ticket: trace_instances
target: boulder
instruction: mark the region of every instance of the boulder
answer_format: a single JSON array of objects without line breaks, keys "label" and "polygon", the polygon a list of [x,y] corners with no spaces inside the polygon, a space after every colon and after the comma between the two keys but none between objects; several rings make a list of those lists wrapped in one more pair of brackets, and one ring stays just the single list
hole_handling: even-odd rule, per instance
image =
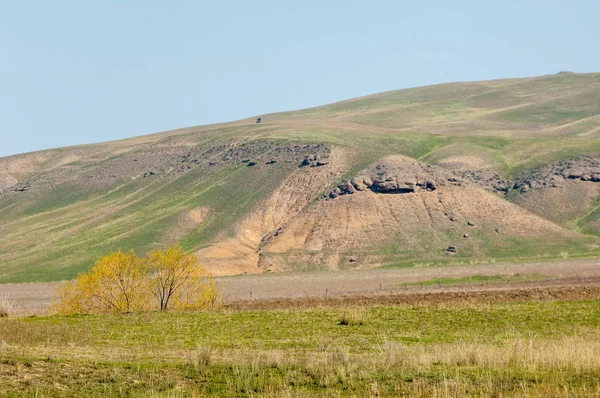
[{"label": "boulder", "polygon": [[448,247],[446,250],[447,252],[452,253],[457,253],[457,249],[456,246],[451,246],[453,245],[449,246]]},{"label": "boulder", "polygon": [[351,194],[355,193],[355,189],[353,185],[350,182],[344,181],[338,185],[338,188],[341,192],[341,194]]},{"label": "boulder", "polygon": [[253,166],[257,164],[257,162],[253,161],[249,161],[247,164],[247,166]]},{"label": "boulder", "polygon": [[593,174],[591,177],[591,181],[596,182],[600,182],[600,174]]},{"label": "boulder", "polygon": [[269,160],[269,161],[265,163],[268,165],[269,165],[277,163],[277,161],[275,160]]},{"label": "boulder", "polygon": [[328,164],[329,163],[328,161],[320,160],[318,161],[314,164],[318,167],[324,166]]},{"label": "boulder", "polygon": [[508,187],[504,184],[501,183],[496,185],[495,184],[494,189],[497,191],[502,192],[506,192],[508,191]]},{"label": "boulder", "polygon": [[341,195],[341,191],[339,187],[330,192],[329,197],[333,199]]},{"label": "boulder", "polygon": [[475,224],[473,222],[469,221],[467,223],[468,226],[475,226]]},{"label": "boulder", "polygon": [[350,182],[352,185],[356,190],[357,191],[363,191],[365,188],[362,182],[359,180],[355,178],[353,178]]},{"label": "boulder", "polygon": [[373,185],[373,181],[368,177],[364,177],[366,178],[363,178],[363,183],[364,183],[366,187],[371,187]]},{"label": "boulder", "polygon": [[583,181],[590,181],[592,180],[592,176],[588,174],[584,174],[579,178]]},{"label": "boulder", "polygon": [[466,233],[462,236],[465,238],[470,238],[470,235],[467,233]]}]

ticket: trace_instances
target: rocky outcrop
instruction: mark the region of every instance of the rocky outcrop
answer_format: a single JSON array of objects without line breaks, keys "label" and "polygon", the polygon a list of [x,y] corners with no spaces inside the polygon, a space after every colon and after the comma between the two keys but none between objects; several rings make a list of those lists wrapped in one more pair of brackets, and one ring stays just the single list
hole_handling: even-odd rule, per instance
[{"label": "rocky outcrop", "polygon": [[310,155],[306,156],[299,166],[300,167],[319,167],[327,165],[329,163],[328,158],[328,156],[319,155],[313,154],[314,155]]},{"label": "rocky outcrop", "polygon": [[525,193],[531,190],[535,190],[549,188],[562,188],[567,180],[577,180],[587,182],[600,182],[600,155],[585,155],[579,157],[551,163],[532,172],[523,173],[512,179],[504,179],[498,173],[488,170],[467,170],[451,171],[456,175],[465,180],[483,187],[489,191],[505,195],[514,190]]},{"label": "rocky outcrop", "polygon": [[342,180],[326,197],[332,199],[342,195],[352,194],[368,190],[380,194],[406,194],[420,192],[429,192],[434,191],[440,187],[448,184],[455,185],[461,185],[464,181],[453,176],[443,169],[414,160],[400,157],[389,157],[378,162],[362,172],[357,176],[349,180]]}]

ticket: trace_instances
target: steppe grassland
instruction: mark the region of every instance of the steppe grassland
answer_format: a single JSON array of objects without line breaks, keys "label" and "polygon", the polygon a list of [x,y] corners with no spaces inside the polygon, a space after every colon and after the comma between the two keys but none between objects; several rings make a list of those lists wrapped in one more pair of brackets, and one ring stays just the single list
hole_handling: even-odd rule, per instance
[{"label": "steppe grassland", "polygon": [[112,316],[89,316],[14,318],[0,318],[0,384],[8,396],[108,395],[143,395],[180,396],[190,395],[255,396],[344,396],[411,395],[424,396],[489,395],[502,396],[578,396],[600,394],[600,302],[596,300],[558,302],[462,303],[327,308],[298,308],[286,310],[244,311],[225,310],[205,313],[143,313]]}]

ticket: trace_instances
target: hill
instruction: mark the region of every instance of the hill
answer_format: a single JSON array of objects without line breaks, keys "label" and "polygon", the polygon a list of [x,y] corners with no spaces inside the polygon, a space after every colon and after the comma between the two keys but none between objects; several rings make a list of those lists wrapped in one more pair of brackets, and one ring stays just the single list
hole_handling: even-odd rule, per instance
[{"label": "hill", "polygon": [[465,83],[454,83],[388,92],[309,109],[263,116],[261,125],[250,119],[224,124],[187,128],[119,141],[57,149],[0,158],[0,282],[67,280],[89,267],[93,259],[112,250],[134,248],[138,253],[177,242],[194,251],[215,274],[255,273],[309,269],[357,268],[600,255],[600,74],[561,73],[553,76]]}]

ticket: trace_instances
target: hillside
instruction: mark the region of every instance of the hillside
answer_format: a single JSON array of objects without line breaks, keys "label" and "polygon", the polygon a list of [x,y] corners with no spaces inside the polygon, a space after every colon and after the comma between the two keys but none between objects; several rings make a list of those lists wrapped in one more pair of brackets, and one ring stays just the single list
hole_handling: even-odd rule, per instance
[{"label": "hillside", "polygon": [[250,119],[224,124],[187,128],[119,141],[57,149],[0,158],[0,282],[68,280],[91,265],[93,259],[112,250],[133,248],[140,253],[177,242],[196,253],[213,273],[222,275],[316,269],[337,269],[584,256],[600,256],[600,74],[562,73],[544,77],[447,84],[388,92],[309,109],[263,116],[261,125]]}]

